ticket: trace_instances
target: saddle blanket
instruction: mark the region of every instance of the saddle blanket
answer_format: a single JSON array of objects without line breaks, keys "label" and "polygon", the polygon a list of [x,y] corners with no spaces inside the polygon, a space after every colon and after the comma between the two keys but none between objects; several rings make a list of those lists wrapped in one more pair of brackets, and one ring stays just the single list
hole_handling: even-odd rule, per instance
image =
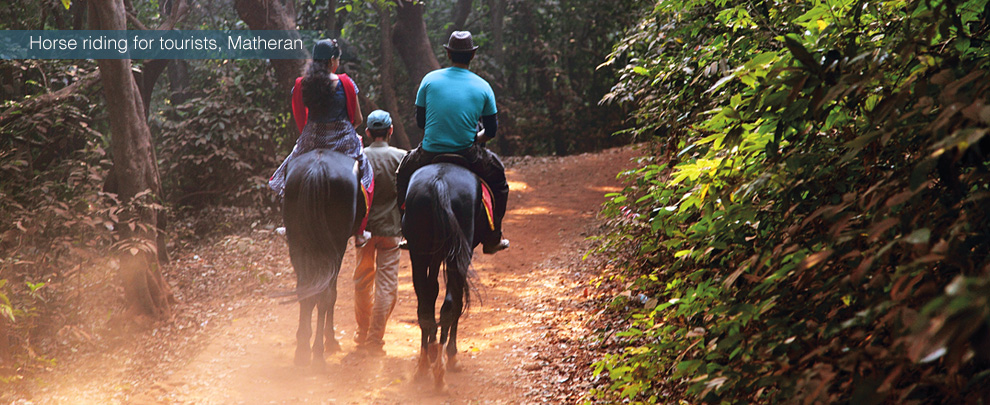
[{"label": "saddle blanket", "polygon": [[490,230],[494,231],[493,207],[492,200],[492,193],[490,188],[485,181],[478,177],[478,179],[482,186],[482,205],[484,206],[486,217]]}]

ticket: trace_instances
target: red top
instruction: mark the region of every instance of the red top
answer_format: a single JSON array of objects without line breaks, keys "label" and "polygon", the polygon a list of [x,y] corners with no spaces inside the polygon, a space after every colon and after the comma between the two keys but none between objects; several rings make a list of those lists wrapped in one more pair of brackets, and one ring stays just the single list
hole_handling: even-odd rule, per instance
[{"label": "red top", "polygon": [[[292,98],[291,102],[293,115],[299,132],[302,132],[308,118],[308,110],[303,102],[302,91],[302,77],[298,77],[295,81],[294,87],[292,93]],[[357,98],[354,84],[346,74],[339,74],[338,77],[342,86],[343,86],[346,98],[346,107],[348,116],[353,125],[355,121]]]}]

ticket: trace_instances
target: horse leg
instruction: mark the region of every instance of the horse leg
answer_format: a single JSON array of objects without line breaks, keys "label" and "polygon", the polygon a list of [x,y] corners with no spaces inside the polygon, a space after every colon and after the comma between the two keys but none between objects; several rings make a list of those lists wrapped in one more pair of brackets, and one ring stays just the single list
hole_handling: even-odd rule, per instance
[{"label": "horse leg", "polygon": [[329,287],[328,297],[327,318],[325,329],[325,340],[326,350],[330,353],[335,353],[341,351],[341,346],[336,338],[335,331],[334,318],[335,304],[337,297],[337,279],[335,278]]},{"label": "horse leg", "polygon": [[327,305],[326,292],[321,292],[317,297],[317,310],[318,314],[317,316],[316,335],[313,342],[312,361],[312,365],[315,370],[320,371],[325,370],[326,362],[324,356],[324,339],[326,319],[327,309]]},{"label": "horse leg", "polygon": [[452,322],[450,318],[453,311],[451,294],[448,286],[448,292],[441,307],[440,314],[440,339],[439,341],[441,350],[440,357],[443,361],[438,360],[435,366],[434,373],[439,386],[439,382],[443,380],[444,372],[449,362],[453,360],[453,356],[450,355],[451,341],[449,340]]},{"label": "horse leg", "polygon": [[459,319],[455,319],[450,327],[449,338],[446,344],[447,354],[448,359],[447,362],[447,370],[454,372],[458,372],[462,370],[459,364],[456,356],[457,354],[456,338]]},{"label": "horse leg", "polygon": [[309,341],[312,331],[311,327],[313,309],[316,304],[316,298],[312,297],[300,301],[300,308],[299,321],[297,333],[297,345],[295,353],[294,362],[297,366],[307,366],[310,362],[310,353],[311,353]]},{"label": "horse leg", "polygon": [[466,280],[464,280],[463,273],[448,265],[446,295],[440,313],[441,337],[441,343],[444,344],[447,360],[447,368],[453,370],[459,370],[456,358],[457,353],[456,338],[456,331],[459,319],[463,311],[464,292]]},{"label": "horse leg", "polygon": [[457,292],[451,290],[452,284],[451,277],[457,277],[451,275],[448,270],[448,280],[446,288],[447,292],[440,310],[440,339],[439,343],[436,347],[437,356],[433,366],[433,371],[436,391],[441,392],[446,392],[448,388],[445,378],[447,367],[449,347],[448,335],[451,329],[451,325],[460,313],[461,308],[459,304],[461,301],[456,299]]},{"label": "horse leg", "polygon": [[421,377],[425,376],[432,361],[429,351],[429,344],[436,341],[437,326],[434,311],[434,304],[439,293],[439,285],[437,279],[438,272],[432,269],[429,255],[410,255],[413,269],[413,278],[414,290],[417,296],[417,311],[418,321],[421,331],[421,351],[416,376]]},{"label": "horse leg", "polygon": [[438,392],[443,393],[447,392],[448,386],[445,380],[446,366],[446,356],[444,352],[445,344],[441,343],[431,343],[431,353],[436,352],[436,357],[432,371],[434,376],[435,390]]}]

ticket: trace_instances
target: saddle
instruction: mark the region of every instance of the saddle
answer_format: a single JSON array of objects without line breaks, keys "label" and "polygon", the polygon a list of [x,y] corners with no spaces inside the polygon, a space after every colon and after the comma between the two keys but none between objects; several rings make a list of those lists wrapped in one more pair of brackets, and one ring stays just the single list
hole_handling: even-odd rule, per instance
[{"label": "saddle", "polygon": [[448,163],[460,166],[472,172],[480,183],[482,191],[482,204],[490,231],[494,231],[494,225],[492,196],[492,192],[490,188],[483,178],[473,171],[469,163],[466,158],[458,154],[450,153],[446,153],[435,156],[431,161],[431,164],[440,163]]}]

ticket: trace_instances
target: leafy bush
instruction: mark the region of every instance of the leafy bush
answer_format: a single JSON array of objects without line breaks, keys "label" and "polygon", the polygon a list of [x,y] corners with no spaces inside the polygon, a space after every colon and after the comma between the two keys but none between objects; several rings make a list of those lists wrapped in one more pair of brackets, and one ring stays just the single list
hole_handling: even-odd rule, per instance
[{"label": "leafy bush", "polygon": [[260,206],[271,200],[267,180],[291,147],[285,125],[288,116],[277,112],[287,111],[288,101],[274,100],[274,79],[262,61],[247,60],[243,61],[204,61],[194,75],[199,82],[191,87],[206,89],[210,91],[195,95],[179,105],[164,105],[154,121],[162,133],[159,145],[163,189],[171,203],[181,205],[201,205],[207,202],[227,204]]},{"label": "leafy bush", "polygon": [[767,3],[661,0],[615,49],[609,63],[626,63],[622,80],[606,99],[636,101],[637,136],[651,139],[658,151],[632,174],[631,186],[613,196],[608,210],[619,226],[602,244],[599,252],[628,258],[626,272],[637,279],[632,288],[647,298],[627,313],[628,328],[618,333],[621,346],[594,365],[596,373],[609,376],[610,386],[597,392],[602,399],[668,403],[680,400],[712,402],[974,402],[990,394],[990,308],[988,304],[990,175],[985,166],[990,148],[990,43],[990,7],[986,1],[919,1]]},{"label": "leafy bush", "polygon": [[[61,282],[65,275],[77,269],[97,252],[103,251],[114,242],[109,231],[117,224],[113,196],[102,192],[103,178],[109,165],[104,152],[105,139],[93,127],[92,111],[96,108],[82,89],[57,102],[8,102],[3,105],[4,114],[0,128],[0,216],[0,324],[0,357],[3,362],[0,379],[5,379],[13,370],[29,368],[39,362],[48,364],[39,348],[58,326],[51,318],[65,304]],[[71,66],[50,77],[50,83],[72,83],[66,72],[83,76],[85,67]]]}]

